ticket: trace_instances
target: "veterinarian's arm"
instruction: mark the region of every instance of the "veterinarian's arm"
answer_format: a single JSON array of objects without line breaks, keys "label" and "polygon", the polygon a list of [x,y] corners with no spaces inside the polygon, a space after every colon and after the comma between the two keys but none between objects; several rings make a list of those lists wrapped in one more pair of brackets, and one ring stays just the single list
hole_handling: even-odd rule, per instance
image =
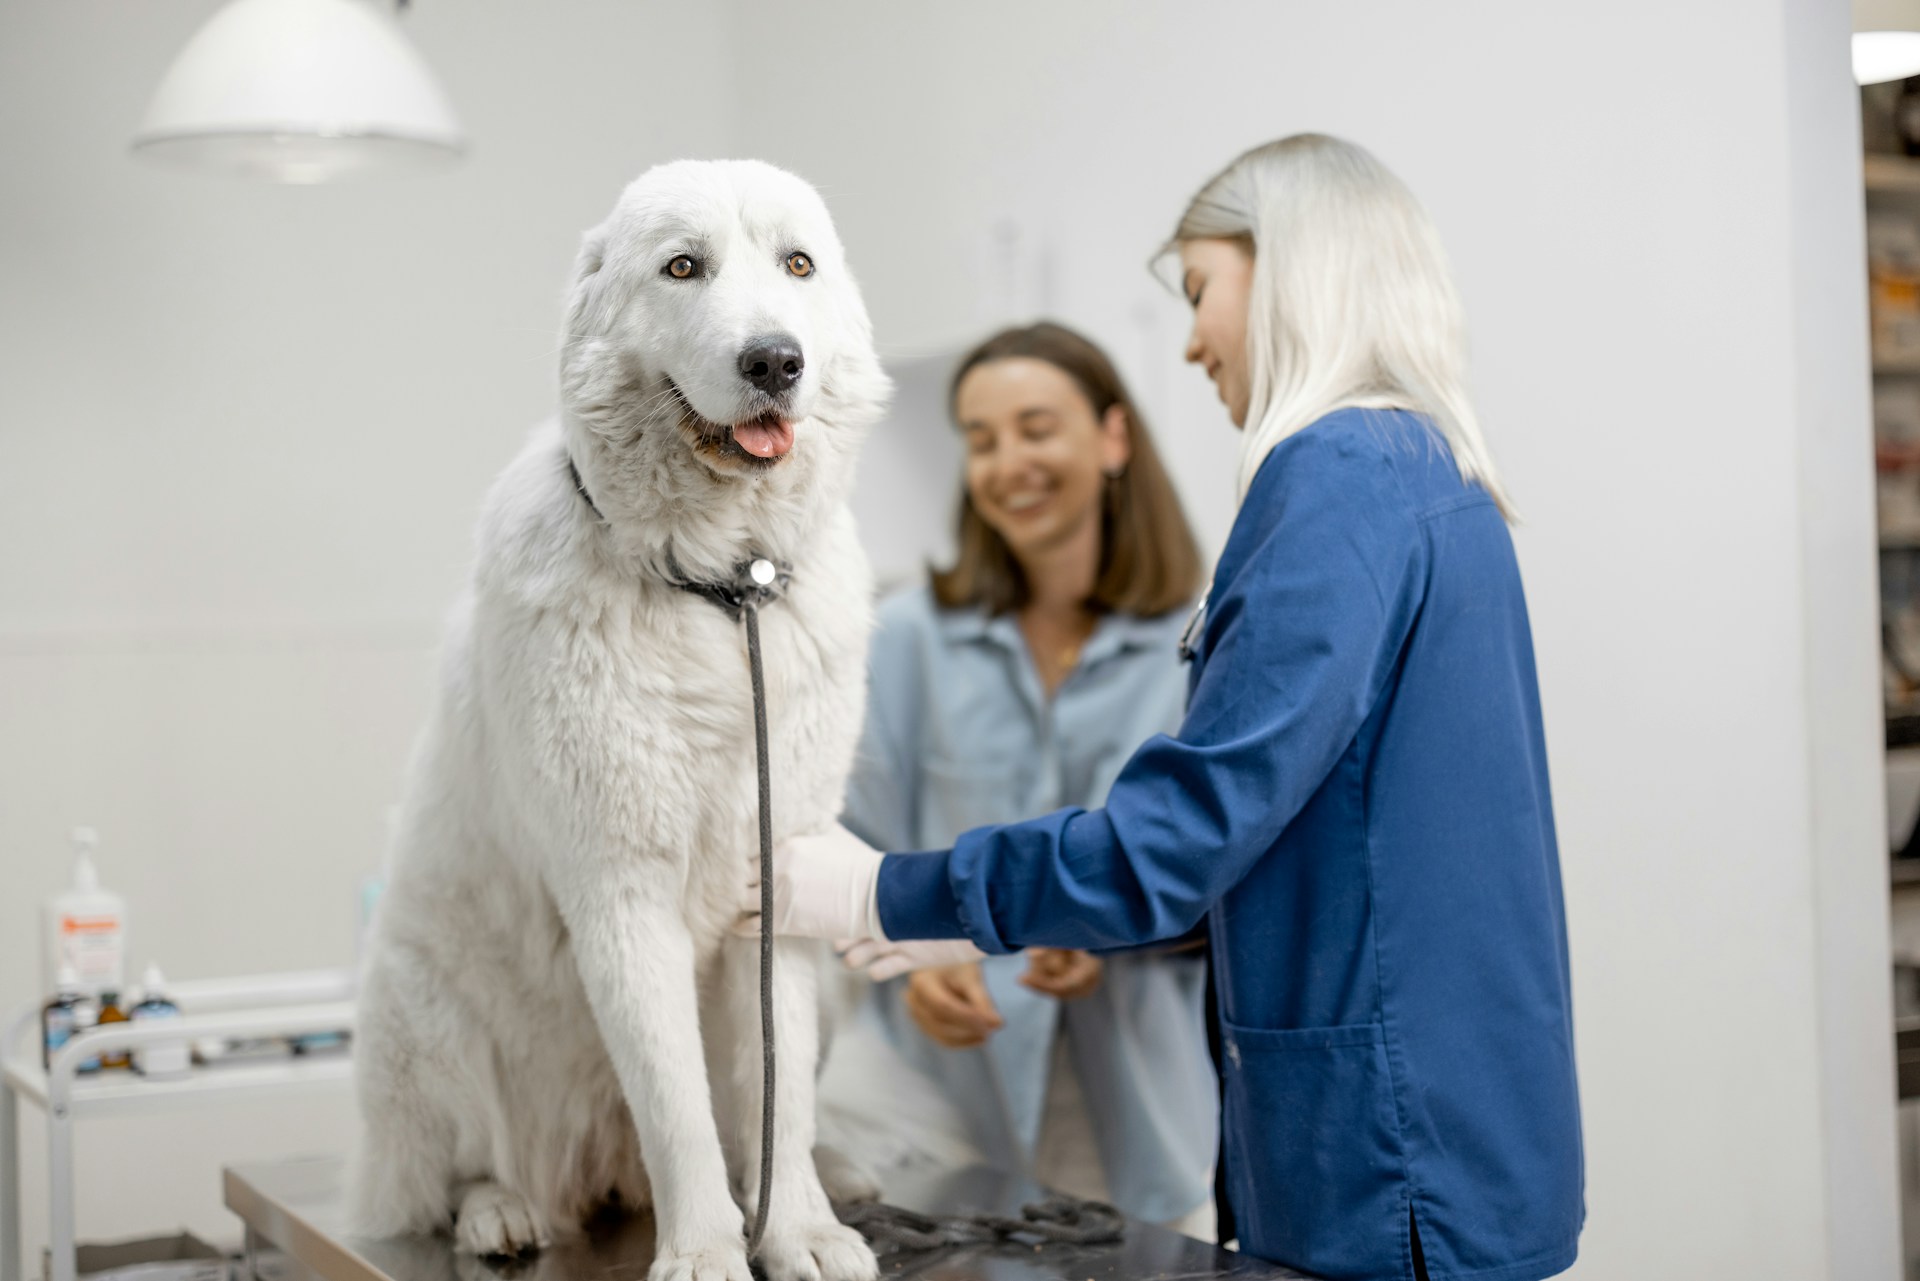
[{"label": "veterinarian's arm", "polygon": [[1282,492],[1265,494],[1266,527],[1212,608],[1204,667],[1179,737],[1153,737],[1130,759],[1101,810],[1066,809],[1026,823],[969,831],[951,851],[886,856],[876,877],[877,921],[888,940],[966,937],[989,954],[1038,945],[1099,950],[1180,937],[1266,853],[1319,787],[1363,723],[1390,674],[1417,607],[1426,554],[1423,534],[1389,479],[1355,469],[1354,460],[1316,449],[1292,451]]}]

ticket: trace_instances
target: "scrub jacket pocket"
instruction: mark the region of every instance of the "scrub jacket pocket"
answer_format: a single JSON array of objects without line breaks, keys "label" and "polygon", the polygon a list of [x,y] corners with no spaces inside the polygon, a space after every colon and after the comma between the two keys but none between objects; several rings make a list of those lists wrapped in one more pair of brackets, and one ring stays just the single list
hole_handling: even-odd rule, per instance
[{"label": "scrub jacket pocket", "polygon": [[1222,1065],[1229,1122],[1225,1125],[1228,1187],[1243,1247],[1336,1281],[1409,1275],[1405,1170],[1382,1028],[1377,1024],[1282,1030],[1249,1028],[1223,1021]]}]

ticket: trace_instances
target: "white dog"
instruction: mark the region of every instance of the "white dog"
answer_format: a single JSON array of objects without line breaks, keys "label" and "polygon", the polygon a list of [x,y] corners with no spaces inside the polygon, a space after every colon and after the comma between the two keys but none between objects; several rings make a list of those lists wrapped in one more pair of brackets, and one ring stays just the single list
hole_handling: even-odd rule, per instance
[{"label": "white dog", "polygon": [[[569,295],[558,421],[542,427],[492,488],[480,525],[474,583],[451,623],[438,706],[414,759],[395,859],[362,992],[357,1067],[365,1133],[354,1166],[356,1229],[377,1236],[452,1228],[459,1247],[480,1254],[519,1253],[572,1231],[607,1201],[653,1206],[658,1234],[652,1281],[749,1281],[741,1210],[758,1198],[762,1087],[757,940],[731,937],[743,866],[757,847],[756,763],[748,663],[741,624],[685,585],[731,582],[751,556],[791,566],[791,586],[762,612],[776,838],[826,826],[836,817],[862,717],[871,578],[846,503],[858,443],[888,394],[862,302],[823,202],[802,180],[759,162],[677,162],[644,173],[584,242]],[[770,1217],[758,1257],[773,1281],[871,1281],[877,1263],[860,1235],[837,1223],[813,1163],[819,951],[785,939],[776,948],[777,1121]]]}]

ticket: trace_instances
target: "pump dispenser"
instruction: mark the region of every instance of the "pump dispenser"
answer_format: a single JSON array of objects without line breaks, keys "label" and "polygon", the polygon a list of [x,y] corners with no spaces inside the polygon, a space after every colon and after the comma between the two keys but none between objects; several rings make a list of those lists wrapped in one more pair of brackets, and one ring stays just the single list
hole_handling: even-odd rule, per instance
[{"label": "pump dispenser", "polygon": [[86,994],[97,997],[105,990],[123,988],[125,979],[126,909],[122,897],[101,888],[92,855],[99,838],[92,828],[78,827],[72,833],[73,857],[72,888],[47,900],[43,917],[43,991],[54,989],[62,965],[72,965]]}]

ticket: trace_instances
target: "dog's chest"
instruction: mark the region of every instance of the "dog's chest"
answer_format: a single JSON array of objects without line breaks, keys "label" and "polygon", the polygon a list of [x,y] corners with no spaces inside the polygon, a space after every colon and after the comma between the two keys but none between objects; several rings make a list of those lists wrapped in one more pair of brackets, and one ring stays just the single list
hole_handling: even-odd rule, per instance
[{"label": "dog's chest", "polygon": [[[681,752],[689,781],[686,911],[697,937],[729,924],[736,910],[742,870],[759,846],[759,776],[746,625],[715,606],[692,598],[676,623],[698,660],[697,672],[678,684],[671,719],[684,728],[670,751]],[[772,827],[775,839],[824,826],[837,816],[858,735],[863,706],[865,656],[862,635],[828,613],[837,604],[818,592],[796,592],[763,608],[759,621],[765,689]]]},{"label": "dog's chest", "polygon": [[[753,695],[746,622],[697,595],[678,593],[640,605],[630,626],[616,629],[603,639],[630,731],[624,738],[636,775],[653,777],[656,786],[684,788],[701,836],[728,841],[755,818],[757,790]],[[761,609],[759,620],[776,831],[822,822],[810,811],[826,806],[829,819],[839,803],[863,711],[865,652],[858,601],[844,601],[826,584],[795,589]]]}]

